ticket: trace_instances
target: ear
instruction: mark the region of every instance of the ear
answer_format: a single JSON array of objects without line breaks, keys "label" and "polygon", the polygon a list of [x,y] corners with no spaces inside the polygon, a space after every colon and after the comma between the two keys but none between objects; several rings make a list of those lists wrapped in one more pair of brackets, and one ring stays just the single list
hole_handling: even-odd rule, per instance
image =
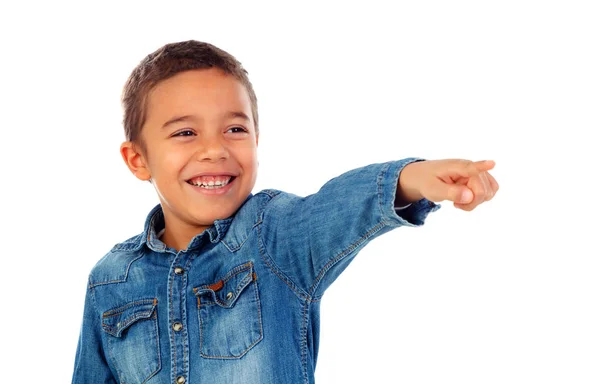
[{"label": "ear", "polygon": [[151,177],[150,171],[147,166],[147,162],[143,155],[136,145],[129,141],[121,143],[120,150],[121,155],[127,166],[134,175],[139,179],[143,181],[148,181]]}]

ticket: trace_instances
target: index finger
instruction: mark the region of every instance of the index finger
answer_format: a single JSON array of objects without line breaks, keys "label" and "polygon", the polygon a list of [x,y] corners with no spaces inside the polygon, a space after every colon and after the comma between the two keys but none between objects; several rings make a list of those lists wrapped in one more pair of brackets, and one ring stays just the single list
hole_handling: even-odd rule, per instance
[{"label": "index finger", "polygon": [[492,160],[483,160],[474,162],[469,160],[460,160],[455,164],[456,166],[453,170],[461,176],[464,177],[468,177],[477,175],[482,172],[492,169],[495,165],[495,162]]}]

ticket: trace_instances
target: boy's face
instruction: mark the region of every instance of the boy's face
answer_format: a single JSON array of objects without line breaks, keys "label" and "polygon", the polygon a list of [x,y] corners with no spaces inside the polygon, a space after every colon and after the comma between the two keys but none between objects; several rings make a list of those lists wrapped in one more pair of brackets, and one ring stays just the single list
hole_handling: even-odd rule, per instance
[{"label": "boy's face", "polygon": [[[167,232],[173,237],[173,231],[178,231],[187,241],[217,220],[229,217],[237,210],[253,189],[257,175],[257,153],[258,137],[255,132],[250,101],[246,89],[239,81],[217,68],[184,71],[157,84],[148,98],[146,122],[140,133],[147,147],[146,157],[138,152],[134,156],[132,149],[124,150],[128,145],[123,143],[121,152],[130,169],[141,180],[151,180],[159,196],[167,225]],[[206,179],[191,179],[203,173],[236,176],[223,188],[208,189],[190,184],[211,181]],[[219,175],[216,180],[224,179]]]}]

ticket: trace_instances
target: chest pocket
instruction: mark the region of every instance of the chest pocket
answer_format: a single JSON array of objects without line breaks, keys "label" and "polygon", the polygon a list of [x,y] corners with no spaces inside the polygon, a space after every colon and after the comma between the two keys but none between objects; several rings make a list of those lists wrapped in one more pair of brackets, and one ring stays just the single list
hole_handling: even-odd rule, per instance
[{"label": "chest pocket", "polygon": [[209,358],[231,359],[240,358],[259,342],[263,337],[260,300],[256,277],[252,262],[248,262],[229,271],[217,281],[194,288],[194,292],[197,298],[198,315],[200,330],[200,352],[202,357]]},{"label": "chest pocket", "polygon": [[109,357],[118,374],[120,383],[144,383],[160,370],[160,358],[157,315],[157,299],[144,299],[135,301],[103,313],[102,318],[102,328],[107,334],[107,345]]}]

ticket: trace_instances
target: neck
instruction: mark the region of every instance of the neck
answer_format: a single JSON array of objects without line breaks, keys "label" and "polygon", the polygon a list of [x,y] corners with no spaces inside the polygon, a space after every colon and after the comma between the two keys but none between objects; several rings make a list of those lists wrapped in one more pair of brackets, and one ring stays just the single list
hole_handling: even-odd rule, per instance
[{"label": "neck", "polygon": [[174,249],[177,251],[185,250],[193,238],[207,229],[209,225],[198,226],[190,224],[165,216],[165,229],[160,239],[166,246]]}]

